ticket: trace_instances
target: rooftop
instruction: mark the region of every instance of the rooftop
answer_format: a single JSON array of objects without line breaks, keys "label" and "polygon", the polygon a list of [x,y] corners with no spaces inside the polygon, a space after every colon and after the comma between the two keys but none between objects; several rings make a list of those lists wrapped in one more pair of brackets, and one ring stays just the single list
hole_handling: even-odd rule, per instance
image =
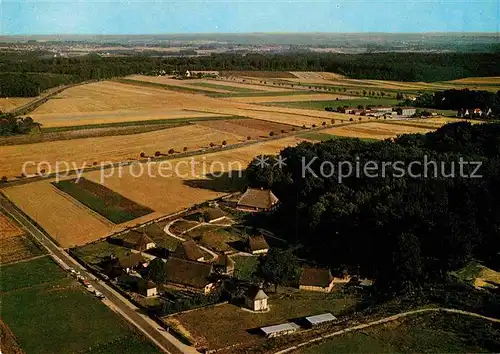
[{"label": "rooftop", "polygon": [[310,268],[304,268],[301,274],[299,282],[300,285],[309,286],[314,286],[327,287],[330,283],[333,278],[332,277],[330,270],[326,269]]},{"label": "rooftop", "polygon": [[213,267],[210,264],[186,260],[174,257],[170,257],[166,263],[167,281],[174,283],[186,285],[201,289],[210,283],[209,278]]},{"label": "rooftop", "polygon": [[253,251],[261,250],[265,249],[269,249],[269,246],[266,241],[263,235],[257,235],[255,236],[249,236],[248,242],[250,250]]},{"label": "rooftop", "polygon": [[152,243],[153,241],[146,233],[144,229],[140,230],[132,230],[121,237],[121,240],[130,244],[137,246],[145,245],[148,243]]},{"label": "rooftop", "polygon": [[254,300],[259,300],[268,299],[268,297],[262,289],[256,287],[252,287],[246,292],[246,296],[251,299]]},{"label": "rooftop", "polygon": [[242,206],[263,209],[268,209],[275,205],[279,201],[277,197],[273,194],[271,190],[265,189],[260,189],[248,188],[246,192],[242,195],[238,202],[238,206]]},{"label": "rooftop", "polygon": [[291,322],[287,322],[287,323],[276,325],[266,327],[262,327],[261,330],[267,335],[273,333],[277,333],[285,331],[290,331],[290,330],[294,331],[300,329],[300,327],[296,324]]},{"label": "rooftop", "polygon": [[336,321],[338,319],[330,313],[326,313],[322,314],[313,316],[306,317],[305,319],[312,324],[319,324],[332,321]]},{"label": "rooftop", "polygon": [[180,258],[186,258],[184,259],[195,261],[204,257],[203,253],[202,252],[194,240],[187,240],[178,245],[175,251],[174,252],[174,256]]},{"label": "rooftop", "polygon": [[130,253],[132,254],[122,257],[117,258],[117,263],[122,269],[135,267],[142,263],[146,261],[144,257],[139,253]]},{"label": "rooftop", "polygon": [[213,208],[206,210],[204,213],[204,217],[205,221],[210,221],[218,219],[226,216],[226,215],[221,209],[217,208]]}]

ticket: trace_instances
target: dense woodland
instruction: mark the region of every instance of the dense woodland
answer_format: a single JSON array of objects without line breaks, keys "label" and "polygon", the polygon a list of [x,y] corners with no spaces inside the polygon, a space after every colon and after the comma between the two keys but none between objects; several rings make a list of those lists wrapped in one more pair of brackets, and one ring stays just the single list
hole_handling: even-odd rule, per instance
[{"label": "dense woodland", "polygon": [[465,108],[470,109],[479,108],[483,110],[491,109],[494,114],[498,116],[500,113],[500,90],[496,94],[488,91],[482,91],[463,89],[465,90],[457,90],[453,89],[432,93],[425,93],[417,97],[415,101],[409,101],[405,103],[420,107],[433,108],[451,110],[457,110]]},{"label": "dense woodland", "polygon": [[34,130],[39,130],[41,125],[33,120],[31,117],[24,117],[26,118],[17,117],[11,114],[0,114],[0,136],[7,136],[21,134],[26,134],[31,132]]},{"label": "dense woodland", "polygon": [[[416,134],[399,136],[395,141],[367,142],[357,139],[338,139],[315,144],[305,143],[284,149],[281,153],[287,164],[282,170],[277,167],[261,168],[252,163],[247,170],[251,186],[272,188],[281,201],[281,208],[271,217],[277,231],[299,246],[297,255],[340,271],[345,270],[375,279],[378,289],[388,293],[417,289],[427,284],[438,283],[447,277],[447,273],[462,266],[471,259],[480,260],[491,266],[499,266],[500,236],[500,207],[497,200],[500,195],[500,145],[497,140],[500,135],[500,124],[472,125],[464,122],[446,125],[434,132],[424,135]],[[339,171],[336,167],[331,176],[321,176],[321,162],[351,161],[354,165],[358,156],[362,167],[365,161],[403,161],[407,167],[411,161],[438,161],[437,169],[429,164],[426,177],[401,176],[394,165],[386,168],[386,175],[373,178],[363,173],[346,177],[339,183]],[[477,172],[482,178],[461,178],[458,164],[461,158],[465,161],[481,161],[482,165]],[[310,166],[317,176],[307,172],[303,178],[304,165],[302,157],[307,163],[316,157],[316,161]],[[423,165],[413,165],[412,173],[424,172]],[[470,175],[475,166],[465,164],[464,171]],[[444,177],[451,174],[454,162],[456,177]],[[440,161],[445,162],[442,175]]]},{"label": "dense woodland", "polygon": [[167,72],[190,70],[255,70],[278,71],[328,71],[343,74],[352,78],[409,81],[441,81],[473,76],[500,76],[500,53],[449,53],[433,54],[411,53],[368,53],[351,55],[343,54],[302,52],[281,54],[214,54],[207,56],[158,57],[146,55],[111,57],[102,57],[98,55],[70,58],[48,58],[46,54],[41,52],[18,53],[9,51],[0,54],[1,91],[0,96],[32,96],[45,89],[63,83],[105,79],[133,74],[151,74],[163,70]]}]

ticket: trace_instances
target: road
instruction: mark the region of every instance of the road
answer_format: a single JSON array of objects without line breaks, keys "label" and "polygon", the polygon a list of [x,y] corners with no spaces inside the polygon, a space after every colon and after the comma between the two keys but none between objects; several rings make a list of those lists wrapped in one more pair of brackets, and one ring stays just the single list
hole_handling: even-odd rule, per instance
[{"label": "road", "polygon": [[107,298],[103,302],[107,305],[114,311],[119,313],[157,345],[161,350],[168,354],[189,353],[198,353],[195,349],[182,343],[170,334],[162,329],[160,330],[160,326],[148,317],[138,312],[137,308],[121,295],[105,283],[94,276],[82,266],[63,249],[59,247],[34,224],[13,206],[11,202],[0,194],[0,210],[10,216],[26,229],[40,244],[44,246],[57,263],[64,268],[72,268],[80,271],[81,275],[88,279],[92,286],[103,294]]}]

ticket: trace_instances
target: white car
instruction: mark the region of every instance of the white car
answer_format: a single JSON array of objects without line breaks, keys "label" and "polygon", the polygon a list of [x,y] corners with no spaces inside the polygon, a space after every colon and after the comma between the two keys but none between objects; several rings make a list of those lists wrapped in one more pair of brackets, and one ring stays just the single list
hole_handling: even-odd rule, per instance
[{"label": "white car", "polygon": [[94,293],[96,297],[100,299],[104,299],[105,297],[102,293],[97,290],[96,289]]}]

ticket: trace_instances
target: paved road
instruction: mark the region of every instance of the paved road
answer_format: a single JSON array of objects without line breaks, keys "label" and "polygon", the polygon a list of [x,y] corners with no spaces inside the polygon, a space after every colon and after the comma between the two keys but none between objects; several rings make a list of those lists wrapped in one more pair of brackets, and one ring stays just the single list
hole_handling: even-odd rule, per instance
[{"label": "paved road", "polygon": [[137,312],[137,308],[113,289],[102,281],[97,279],[83,267],[65,251],[59,247],[35,225],[12,205],[12,203],[0,194],[0,210],[9,215],[25,228],[28,232],[46,248],[55,261],[64,268],[73,268],[79,270],[82,275],[87,278],[94,288],[102,293],[106,297],[105,304],[115,311],[119,313],[135,326],[157,345],[161,349],[166,353],[170,354],[187,353],[198,353],[194,348],[185,345],[179,341],[174,337],[160,328],[161,327],[148,317]]}]

